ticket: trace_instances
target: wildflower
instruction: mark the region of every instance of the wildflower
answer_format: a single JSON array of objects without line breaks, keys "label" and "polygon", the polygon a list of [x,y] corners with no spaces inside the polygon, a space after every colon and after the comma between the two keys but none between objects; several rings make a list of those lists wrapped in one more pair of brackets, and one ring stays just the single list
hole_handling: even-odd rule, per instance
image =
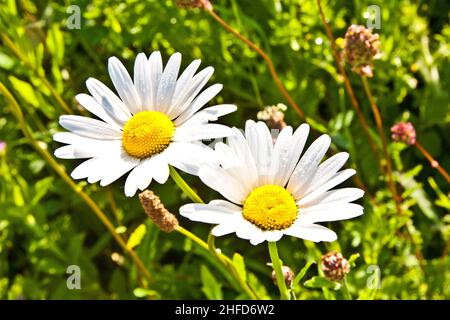
[{"label": "wildflower", "polygon": [[416,143],[416,133],[413,124],[410,122],[400,122],[391,127],[392,139],[397,142],[402,142],[409,145],[412,145]]},{"label": "wildflower", "polygon": [[218,236],[234,233],[240,238],[247,239],[254,245],[267,241],[278,241],[285,234],[313,241],[334,241],[337,237],[334,232],[314,223],[349,219],[363,214],[363,207],[350,202],[363,196],[363,191],[356,188],[345,188],[329,191],[334,187],[356,173],[353,169],[338,171],[350,156],[346,152],[339,153],[320,164],[321,160],[329,147],[331,141],[329,135],[323,135],[313,142],[300,159],[309,131],[309,125],[303,124],[294,132],[290,125],[281,130],[274,145],[269,130],[264,123],[249,120],[246,124],[245,137],[238,129],[233,128],[234,134],[228,138],[227,144],[217,142],[215,149],[219,164],[211,164],[199,171],[199,176],[204,183],[224,196],[227,200],[214,200],[207,204],[187,204],[180,208],[180,214],[192,220],[218,225],[212,229],[213,235]]},{"label": "wildflower", "polygon": [[206,10],[212,11],[213,10],[213,6],[211,2],[208,0],[176,0],[176,5],[181,8],[188,8],[186,9],[193,8],[202,8]]},{"label": "wildflower", "polygon": [[[282,271],[285,282],[287,287],[290,288],[292,285],[295,275],[291,268],[287,266],[282,266]],[[272,273],[272,279],[275,284],[277,283],[276,274],[275,270],[273,270]]]},{"label": "wildflower", "polygon": [[322,256],[321,267],[324,274],[327,278],[333,281],[341,281],[350,270],[349,262],[343,257],[341,253],[333,251]]},{"label": "wildflower", "polygon": [[179,226],[178,221],[176,217],[165,208],[163,203],[161,203],[160,198],[151,191],[147,190],[139,194],[139,199],[143,208],[146,213],[150,218],[162,231],[167,232],[171,232]]},{"label": "wildflower", "polygon": [[345,35],[344,45],[344,49],[343,53],[346,60],[351,66],[353,71],[362,76],[373,77],[373,60],[378,58],[380,51],[380,43],[378,34],[373,34],[371,30],[359,25],[351,25],[348,29]]},{"label": "wildflower", "polygon": [[285,123],[284,118],[285,117],[284,113],[287,109],[287,106],[281,103],[279,103],[279,104],[271,106],[266,106],[263,111],[258,112],[257,117],[257,119],[265,121],[269,127],[268,128],[281,130],[282,128],[286,127],[287,124]]},{"label": "wildflower", "polygon": [[144,190],[153,179],[160,183],[165,183],[169,175],[169,164],[191,174],[195,174],[203,163],[210,161],[213,153],[211,149],[202,144],[201,140],[223,137],[230,134],[231,129],[223,125],[207,123],[236,110],[235,105],[217,105],[199,111],[206,103],[217,95],[222,88],[220,84],[213,85],[199,93],[212,75],[214,68],[208,67],[194,75],[200,64],[200,60],[193,61],[178,78],[181,59],[181,53],[173,53],[164,69],[160,52],[153,52],[148,59],[142,52],[137,56],[134,67],[134,82],[131,78],[122,63],[115,57],[109,58],[108,71],[120,98],[101,82],[91,77],[85,82],[91,95],[80,94],[75,97],[81,105],[102,120],[78,116],[68,115],[60,117],[60,125],[71,132],[57,133],[53,140],[69,144],[54,151],[56,157],[68,159],[91,158],[78,166],[71,174],[74,179],[86,178],[89,183],[100,182],[101,187],[108,185],[130,171],[125,184],[125,194],[132,197],[138,189]]}]

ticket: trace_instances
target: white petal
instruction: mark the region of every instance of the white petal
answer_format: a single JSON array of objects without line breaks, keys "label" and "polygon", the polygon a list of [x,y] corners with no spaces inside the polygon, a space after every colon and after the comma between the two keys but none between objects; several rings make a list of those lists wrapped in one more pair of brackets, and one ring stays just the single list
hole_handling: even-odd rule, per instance
[{"label": "white petal", "polygon": [[200,168],[211,163],[217,163],[215,155],[212,149],[201,144],[189,142],[172,142],[162,154],[163,154],[168,164],[169,164],[181,170],[190,174],[197,175]]},{"label": "white petal", "polygon": [[181,62],[181,53],[176,53],[171,55],[162,75],[160,79],[157,92],[155,109],[162,112],[167,113],[171,104],[176,85],[176,82]]},{"label": "white petal", "polygon": [[329,242],[336,241],[337,237],[336,233],[329,229],[325,227],[318,225],[312,224],[299,226],[294,224],[289,228],[284,231],[285,234],[304,239],[316,242],[325,241]]},{"label": "white petal", "polygon": [[166,182],[169,176],[169,167],[167,162],[164,157],[160,154],[159,154],[152,157],[151,158],[148,162],[148,166],[146,166],[147,170],[152,173],[152,175],[153,179],[157,181],[158,183],[162,184]]},{"label": "white petal", "polygon": [[300,197],[304,191],[310,180],[315,173],[320,162],[328,149],[330,145],[331,141],[330,137],[327,135],[323,135],[314,141],[301,158],[292,175],[288,185],[287,189],[296,199]]},{"label": "white petal", "polygon": [[182,123],[186,121],[199,110],[207,103],[211,100],[222,90],[223,86],[222,84],[214,84],[208,88],[198,95],[186,111],[182,114],[180,116],[178,120],[179,123]]},{"label": "white petal", "polygon": [[108,185],[116,180],[139,164],[140,159],[130,157],[124,150],[119,157],[111,158],[111,162],[108,166],[108,169],[102,177],[100,184],[103,187]]},{"label": "white petal", "polygon": [[227,223],[222,223],[214,227],[211,231],[214,236],[217,237],[223,236],[228,234],[233,233],[236,231],[236,224],[232,222],[225,222]]},{"label": "white petal", "polygon": [[89,78],[86,82],[86,85],[90,93],[97,102],[99,104],[104,108],[106,113],[119,122],[120,125],[124,125],[130,118],[131,114],[127,106],[110,89],[101,82],[93,78]]},{"label": "white petal", "polygon": [[122,135],[122,132],[114,127],[102,121],[85,117],[73,115],[65,115],[60,117],[59,122],[61,126],[70,131],[79,135],[86,137],[103,140],[112,140],[121,139]]},{"label": "white petal", "polygon": [[199,124],[201,125],[187,126],[183,126],[176,128],[175,134],[173,138],[174,141],[190,141],[209,140],[230,136],[232,133],[231,129],[227,126],[218,124]]},{"label": "white petal", "polygon": [[209,202],[210,205],[219,206],[227,208],[232,211],[239,213],[242,211],[242,208],[230,202],[224,200],[216,199],[218,200],[213,200]]},{"label": "white petal", "polygon": [[140,98],[142,106],[142,110],[151,110],[152,90],[151,73],[150,64],[147,59],[146,55],[143,53],[139,53],[136,58],[134,68],[134,84],[137,92]]},{"label": "white petal", "polygon": [[150,102],[150,106],[154,108],[156,105],[156,100],[158,88],[162,73],[163,68],[162,59],[161,55],[159,51],[154,51],[150,56],[148,60],[149,66],[150,66],[151,82],[151,93],[152,93]]},{"label": "white petal", "polygon": [[308,200],[308,196],[298,201],[297,204],[300,207],[308,207],[316,204],[323,203],[329,203],[334,202],[347,203],[356,200],[360,198],[364,195],[364,191],[360,189],[356,188],[343,188],[339,189],[328,191],[324,193],[320,196],[312,200]]},{"label": "white petal", "polygon": [[268,128],[263,122],[256,123],[249,119],[246,123],[245,133],[248,145],[251,152],[257,168],[258,169],[259,181],[260,184],[267,184],[273,176],[272,168],[271,164],[273,149],[273,143],[272,137]]},{"label": "white petal", "polygon": [[178,118],[174,120],[175,126],[188,126],[200,124],[204,124],[210,121],[217,121],[219,117],[233,112],[237,110],[237,108],[235,105],[225,104],[221,104],[223,105],[218,105],[207,108],[195,114],[185,122],[181,122]]},{"label": "white petal", "polygon": [[[214,68],[210,67],[207,67],[192,78],[190,85],[185,87],[178,96],[174,98],[173,104],[174,106],[174,110],[172,113],[172,120],[181,114],[183,116],[182,113],[189,112],[191,103],[200,91],[205,85],[208,81],[214,72]],[[190,113],[188,117],[183,117],[182,121],[186,120],[190,117]]]},{"label": "white petal", "polygon": [[82,179],[87,178],[92,175],[94,174],[105,165],[106,161],[105,159],[99,158],[93,158],[83,162],[79,165],[72,171],[71,176],[74,179]]},{"label": "white petal", "polygon": [[95,115],[116,129],[121,130],[123,122],[120,118],[115,119],[113,113],[107,113],[104,107],[97,102],[92,96],[85,94],[78,94],[75,98],[78,102],[81,105],[88,111]]},{"label": "white petal", "polygon": [[179,211],[181,215],[193,221],[195,221],[213,224],[219,224],[227,222],[232,220],[236,218],[236,213],[225,208],[220,206],[216,206],[207,204],[198,204],[190,203],[192,204],[187,204],[181,207]]},{"label": "white petal", "polygon": [[197,59],[190,63],[189,65],[180,76],[176,83],[175,92],[174,92],[170,108],[166,111],[169,117],[173,118],[180,114],[184,110],[180,110],[181,105],[178,102],[179,98],[183,91],[187,90],[191,85],[192,79],[200,64],[201,60]]},{"label": "white petal", "polygon": [[283,235],[283,231],[278,230],[274,230],[272,231],[263,231],[263,234],[266,240],[266,241],[273,242],[279,241],[282,237]]},{"label": "white petal", "polygon": [[334,203],[330,203],[326,204],[319,204],[315,206],[304,209],[299,210],[300,213],[295,223],[301,225],[309,223],[322,222],[326,222],[344,220],[352,218],[359,216],[363,214],[363,207],[357,204],[351,203],[338,204]]},{"label": "white petal", "polygon": [[320,196],[327,191],[346,180],[350,177],[354,175],[356,171],[352,169],[345,169],[335,174],[332,178],[322,185],[303,197],[297,198],[304,203],[306,203],[314,200]]},{"label": "white petal", "polygon": [[275,168],[274,184],[285,187],[301,155],[309,133],[309,125],[303,123],[294,133],[291,138],[285,132],[287,128],[287,133],[289,133],[289,126],[283,129],[277,139],[274,147],[273,160],[273,164]]},{"label": "white petal", "polygon": [[246,189],[242,183],[231,175],[224,169],[219,167],[214,168],[210,167],[205,167],[200,169],[199,174],[200,179],[207,185],[221,194],[226,198],[231,201],[235,203],[240,204],[245,200],[248,194]]},{"label": "white petal", "polygon": [[336,154],[325,161],[319,166],[316,172],[309,185],[306,189],[305,194],[315,189],[327,181],[331,178],[340,170],[347,160],[349,156],[349,154],[345,152],[340,153]]},{"label": "white petal", "polygon": [[139,173],[140,175],[142,160],[130,173],[127,178],[125,184],[124,190],[127,197],[133,197],[138,189],[138,185]]},{"label": "white petal", "polygon": [[138,94],[130,76],[123,64],[115,57],[111,57],[108,61],[108,70],[112,81],[120,97],[132,114],[135,114],[142,110],[141,107],[141,102]]}]

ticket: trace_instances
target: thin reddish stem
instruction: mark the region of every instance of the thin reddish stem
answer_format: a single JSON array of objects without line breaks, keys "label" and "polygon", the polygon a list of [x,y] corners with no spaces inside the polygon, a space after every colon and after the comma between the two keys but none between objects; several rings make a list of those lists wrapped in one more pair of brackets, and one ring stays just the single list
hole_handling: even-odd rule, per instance
[{"label": "thin reddish stem", "polygon": [[343,79],[345,88],[350,98],[353,108],[354,108],[360,123],[364,130],[366,134],[371,148],[374,154],[377,155],[377,148],[375,142],[370,134],[369,127],[365,119],[355,95],[352,86],[344,69],[341,57],[338,53],[336,46],[335,40],[330,27],[325,16],[321,6],[320,0],[317,0],[317,2],[321,18],[325,28],[327,36],[331,44],[332,52],[337,64],[338,70],[341,75]]},{"label": "thin reddish stem", "polygon": [[227,30],[233,34],[261,56],[266,63],[268,67],[272,77],[280,91],[291,106],[300,117],[303,121],[306,119],[304,113],[289,94],[287,90],[284,86],[279,77],[276,71],[273,63],[269,56],[261,49],[255,44],[251,41],[245,37],[232,27],[228,24],[216,13],[212,10],[206,10],[215,20]]},{"label": "thin reddish stem", "polygon": [[382,118],[378,107],[375,101],[368,83],[367,78],[362,76],[361,78],[363,83],[364,89],[368,98],[374,117],[377,128],[378,133],[381,139],[382,145],[386,166],[386,173],[388,180],[388,186],[391,191],[396,204],[397,209],[399,213],[402,213],[400,202],[400,200],[393,177],[392,162],[388,151],[386,135],[384,135]]},{"label": "thin reddish stem", "polygon": [[433,158],[422,145],[418,142],[416,142],[415,145],[419,151],[423,154],[430,163],[431,167],[436,168],[446,180],[449,184],[450,182],[450,177],[449,175],[444,168],[440,165],[438,161]]}]

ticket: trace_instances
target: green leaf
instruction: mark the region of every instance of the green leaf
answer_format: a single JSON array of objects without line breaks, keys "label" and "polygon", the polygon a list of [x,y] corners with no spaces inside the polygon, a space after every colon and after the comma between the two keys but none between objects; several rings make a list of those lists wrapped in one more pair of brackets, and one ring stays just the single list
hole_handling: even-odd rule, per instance
[{"label": "green leaf", "polygon": [[302,268],[294,279],[293,283],[292,284],[293,287],[297,285],[302,279],[303,278],[310,267],[311,265],[316,263],[315,261],[311,260],[312,261],[308,261],[304,267]]},{"label": "green leaf", "polygon": [[360,257],[360,254],[358,253],[354,253],[356,254],[352,254],[348,260],[349,265],[352,267],[356,266],[355,265],[355,261]]},{"label": "green leaf", "polygon": [[140,244],[147,230],[145,224],[141,224],[134,230],[129,239],[127,243],[127,248],[132,249]]},{"label": "green leaf", "polygon": [[34,107],[38,107],[39,106],[39,102],[34,92],[34,90],[32,86],[27,82],[21,80],[11,75],[8,78],[16,92],[27,102],[34,106]]},{"label": "green leaf", "polygon": [[232,261],[233,259],[233,264],[237,270],[238,273],[240,277],[246,281],[247,279],[246,269],[244,261],[244,259],[240,254],[236,253],[233,256]]},{"label": "green leaf", "polygon": [[324,277],[320,276],[314,276],[314,277],[308,280],[303,285],[309,288],[326,288],[334,290],[339,290],[341,286],[341,284],[337,282],[332,281]]},{"label": "green leaf", "polygon": [[201,270],[202,291],[208,299],[213,300],[219,300],[223,299],[223,296],[221,288],[222,285],[219,283],[206,266],[202,265]]}]

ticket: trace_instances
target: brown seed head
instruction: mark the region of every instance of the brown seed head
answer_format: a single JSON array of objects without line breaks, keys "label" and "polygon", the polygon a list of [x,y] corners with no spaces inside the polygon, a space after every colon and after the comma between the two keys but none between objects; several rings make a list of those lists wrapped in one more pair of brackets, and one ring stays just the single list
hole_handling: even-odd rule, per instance
[{"label": "brown seed head", "polygon": [[347,260],[343,257],[341,253],[333,251],[322,256],[321,267],[324,274],[327,278],[333,281],[341,281],[350,270],[350,267]]},{"label": "brown seed head", "polygon": [[373,34],[372,30],[360,25],[351,25],[348,29],[345,35],[343,55],[345,60],[351,65],[353,71],[362,76],[373,77],[373,60],[378,58],[380,51],[380,43],[378,34]]},{"label": "brown seed head", "polygon": [[146,213],[150,218],[162,231],[167,232],[171,232],[179,226],[178,221],[176,217],[165,208],[159,197],[149,190],[146,190],[139,194],[139,198],[140,202]]}]

